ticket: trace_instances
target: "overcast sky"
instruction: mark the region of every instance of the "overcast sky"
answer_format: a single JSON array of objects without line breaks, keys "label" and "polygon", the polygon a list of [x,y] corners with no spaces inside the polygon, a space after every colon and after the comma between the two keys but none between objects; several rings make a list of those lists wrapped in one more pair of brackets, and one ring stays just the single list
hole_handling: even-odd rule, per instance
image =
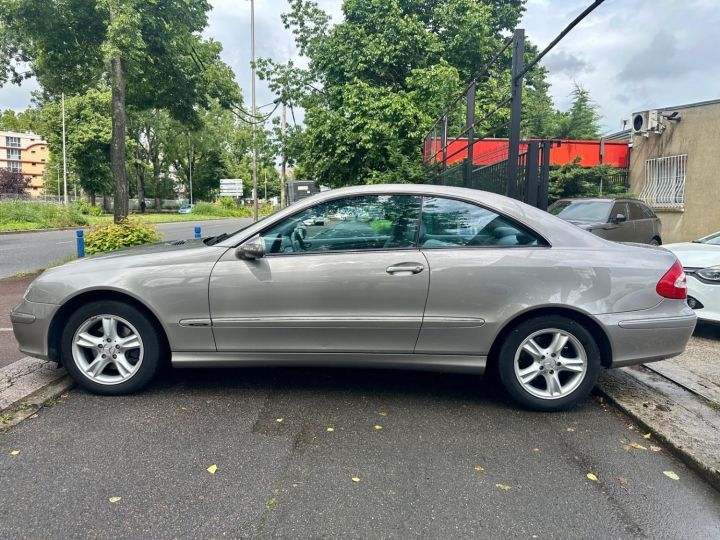
[{"label": "overcast sky", "polygon": [[[586,87],[600,108],[604,132],[617,131],[632,112],[720,98],[720,65],[714,47],[720,27],[720,13],[717,0],[608,0],[570,33],[544,61],[550,72],[551,93],[558,109],[567,109],[575,80]],[[246,0],[211,0],[213,9],[206,34],[223,43],[223,58],[234,70],[244,92],[246,104],[250,103],[250,2]],[[590,4],[590,0],[529,0],[522,24],[529,38],[542,49],[573,18]],[[298,61],[291,34],[283,28],[279,14],[288,9],[286,0],[256,0],[256,55],[282,62],[291,57]],[[30,104],[30,91],[37,88],[32,80],[18,88],[12,84],[0,89],[0,109],[24,109]],[[320,5],[337,21],[341,20],[340,0],[319,0]],[[263,105],[274,98],[261,80],[257,83],[257,105]]]}]

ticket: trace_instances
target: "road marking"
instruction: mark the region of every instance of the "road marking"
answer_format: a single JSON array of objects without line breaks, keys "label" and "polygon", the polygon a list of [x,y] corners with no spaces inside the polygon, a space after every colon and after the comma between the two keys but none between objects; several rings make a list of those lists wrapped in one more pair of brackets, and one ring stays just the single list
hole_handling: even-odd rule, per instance
[{"label": "road marking", "polygon": [[70,241],[56,242],[56,245],[65,244],[69,244],[74,242],[72,240]]}]

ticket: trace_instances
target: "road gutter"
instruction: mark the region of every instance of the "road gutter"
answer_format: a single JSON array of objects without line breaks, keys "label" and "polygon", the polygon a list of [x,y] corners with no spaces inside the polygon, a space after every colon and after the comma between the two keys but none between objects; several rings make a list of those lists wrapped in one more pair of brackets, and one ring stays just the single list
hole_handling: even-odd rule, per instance
[{"label": "road gutter", "polygon": [[601,393],[648,432],[652,433],[652,438],[662,442],[674,455],[699,474],[720,492],[720,412],[710,403],[642,366],[635,367],[602,371],[597,388]]}]

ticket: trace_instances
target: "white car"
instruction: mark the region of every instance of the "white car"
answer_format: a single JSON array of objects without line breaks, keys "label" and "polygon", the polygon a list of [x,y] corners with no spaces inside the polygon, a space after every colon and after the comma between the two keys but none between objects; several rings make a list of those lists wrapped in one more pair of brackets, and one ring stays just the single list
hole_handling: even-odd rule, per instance
[{"label": "white car", "polygon": [[687,277],[688,295],[687,300],[690,307],[696,310],[699,319],[720,323],[720,231],[692,242],[669,244],[662,246],[675,254],[682,264]]}]

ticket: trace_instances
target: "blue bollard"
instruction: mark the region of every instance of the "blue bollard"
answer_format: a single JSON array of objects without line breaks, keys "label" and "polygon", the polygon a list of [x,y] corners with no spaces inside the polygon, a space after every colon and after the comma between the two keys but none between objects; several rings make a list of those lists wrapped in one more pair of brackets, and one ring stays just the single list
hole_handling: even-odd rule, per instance
[{"label": "blue bollard", "polygon": [[84,231],[80,229],[76,231],[77,255],[79,259],[85,256],[85,252]]},{"label": "blue bollard", "polygon": [[195,226],[194,228],[195,234],[195,238],[201,238],[201,227],[199,226]]}]

